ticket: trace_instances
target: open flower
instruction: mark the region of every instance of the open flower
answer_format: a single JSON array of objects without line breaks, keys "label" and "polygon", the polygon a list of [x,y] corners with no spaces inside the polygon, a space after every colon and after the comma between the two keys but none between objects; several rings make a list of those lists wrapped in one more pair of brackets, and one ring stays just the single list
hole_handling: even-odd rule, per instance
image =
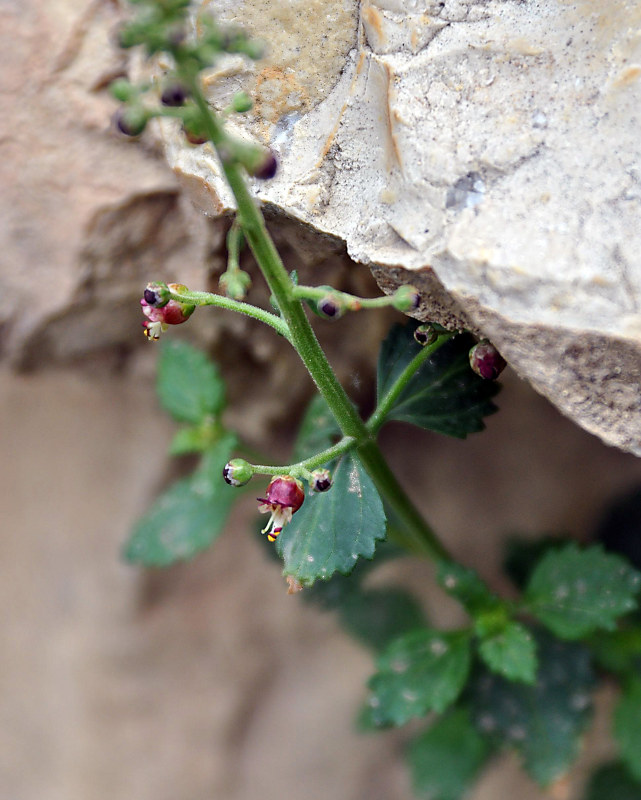
[{"label": "open flower", "polygon": [[259,513],[271,513],[271,517],[261,533],[267,534],[268,541],[274,542],[286,524],[291,521],[293,514],[302,506],[304,499],[304,491],[302,483],[290,475],[274,477],[268,487],[264,498],[259,498]]},{"label": "open flower", "polygon": [[166,331],[168,326],[180,324],[186,321],[195,310],[195,306],[172,299],[166,300],[167,288],[176,294],[188,288],[180,284],[171,283],[166,287],[161,284],[149,284],[140,302],[143,312],[147,319],[143,321],[144,333],[149,340],[157,340],[162,332]]}]

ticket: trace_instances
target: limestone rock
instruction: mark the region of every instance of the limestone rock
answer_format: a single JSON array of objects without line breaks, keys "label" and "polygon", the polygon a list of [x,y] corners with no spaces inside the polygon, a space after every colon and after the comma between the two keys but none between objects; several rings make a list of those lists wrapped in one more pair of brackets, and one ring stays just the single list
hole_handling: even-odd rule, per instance
[{"label": "limestone rock", "polygon": [[[270,59],[253,67],[237,57],[222,61],[207,79],[212,103],[220,108],[243,85],[257,97],[256,111],[232,125],[276,149],[283,165],[275,180],[255,188],[259,199],[310,226],[344,240],[351,258],[369,265],[384,288],[402,281],[415,283],[432,296],[421,314],[451,325],[464,325],[491,338],[513,367],[574,420],[608,442],[641,455],[641,183],[639,121],[641,102],[641,6],[633,0],[542,0],[533,4],[506,0],[367,0],[322,0],[216,2],[221,21],[244,22],[272,45]],[[202,208],[214,215],[233,206],[211,149],[186,147],[170,123],[162,128],[168,159]]]}]

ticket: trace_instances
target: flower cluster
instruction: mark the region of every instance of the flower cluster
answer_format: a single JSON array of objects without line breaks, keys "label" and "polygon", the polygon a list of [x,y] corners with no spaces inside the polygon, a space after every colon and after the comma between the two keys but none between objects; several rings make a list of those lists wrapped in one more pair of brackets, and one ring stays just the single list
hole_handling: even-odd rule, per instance
[{"label": "flower cluster", "polygon": [[143,321],[144,334],[150,341],[159,339],[161,333],[167,330],[167,326],[180,324],[186,321],[191,315],[195,309],[194,305],[170,299],[170,293],[178,294],[187,291],[187,287],[181,284],[171,283],[167,285],[154,283],[148,285],[140,302],[143,312],[147,319]]}]

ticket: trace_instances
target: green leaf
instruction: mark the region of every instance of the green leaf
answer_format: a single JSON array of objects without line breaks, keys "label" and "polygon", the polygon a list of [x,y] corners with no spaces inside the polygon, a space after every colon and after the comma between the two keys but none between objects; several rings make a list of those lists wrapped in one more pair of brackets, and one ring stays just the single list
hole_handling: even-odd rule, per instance
[{"label": "green leaf", "polygon": [[616,555],[606,553],[597,545],[581,551],[574,542],[561,549],[548,552],[534,570],[524,595],[528,610],[558,636],[565,639],[579,639],[598,629],[613,630],[618,617],[636,608],[634,597],[641,587],[641,575],[628,565],[624,559]]},{"label": "green leaf", "polygon": [[382,651],[395,637],[425,625],[426,619],[419,604],[409,593],[397,588],[383,588],[363,591],[359,589],[351,593],[342,603],[339,612],[342,626],[357,639],[375,651]]},{"label": "green leaf", "polygon": [[209,360],[205,354],[188,344],[174,340],[163,344],[158,370],[157,391],[161,403],[167,412],[178,421],[197,425],[210,416],[216,416],[221,412],[224,405],[224,384],[215,365]]},{"label": "green leaf", "polygon": [[327,405],[325,400],[318,394],[309,404],[301,423],[294,448],[293,461],[302,461],[332,446],[341,438],[341,431]]},{"label": "green leaf", "polygon": [[537,665],[536,646],[533,636],[527,628],[518,622],[508,622],[504,630],[481,641],[479,648],[479,654],[490,670],[512,681],[520,681],[531,684],[535,682]]},{"label": "green leaf", "polygon": [[386,519],[381,499],[372,481],[356,456],[350,453],[341,458],[333,473],[333,487],[327,492],[308,495],[301,508],[284,528],[276,542],[279,553],[284,561],[284,575],[291,575],[303,584],[309,586],[317,579],[329,579],[336,571],[346,574],[351,572],[360,556],[372,558],[377,542],[386,536]]},{"label": "green leaf", "polygon": [[444,632],[428,629],[420,629],[406,634],[393,642],[377,660],[377,672],[368,683],[371,693],[369,703],[375,724],[387,724],[402,725],[412,718],[425,715],[430,710],[442,712],[456,700],[466,682],[470,666],[470,641],[466,632]]},{"label": "green leaf", "polygon": [[160,496],[153,506],[136,525],[124,553],[127,560],[149,566],[166,566],[176,561],[189,559],[212,543],[221,532],[231,506],[239,495],[222,480],[222,470],[236,443],[235,436],[228,434],[205,454],[198,468],[191,476],[176,483]]},{"label": "green leaf", "polygon": [[454,562],[442,562],[439,566],[437,576],[439,584],[451,595],[460,601],[467,611],[474,616],[484,611],[494,609],[501,601],[493,594],[475,571]]},{"label": "green leaf", "polygon": [[593,653],[596,663],[602,668],[620,676],[631,675],[637,673],[641,674],[641,628],[633,626],[622,626],[621,628],[611,632],[599,631],[591,637],[588,643]]},{"label": "green leaf", "polygon": [[585,800],[641,800],[641,784],[634,780],[619,762],[612,762],[602,766],[594,773],[586,790]]},{"label": "green leaf", "polygon": [[619,747],[621,758],[632,775],[637,781],[641,781],[641,676],[628,682],[620,698],[614,713],[614,735]]},{"label": "green leaf", "polygon": [[[404,421],[432,431],[460,438],[484,429],[483,417],[498,411],[491,399],[500,389],[496,382],[482,379],[473,372],[469,364],[469,351],[475,342],[472,336],[465,334],[456,336],[445,343],[424,362],[407,384],[387,416],[388,420]],[[412,336],[419,322],[411,322],[404,326],[394,326],[381,347],[378,365],[378,402],[384,396],[410,362],[420,351],[421,347]]]},{"label": "green leaf", "polygon": [[487,741],[473,725],[468,710],[463,708],[455,708],[439,719],[411,743],[409,757],[415,794],[434,800],[460,800],[487,759],[491,749]]},{"label": "green leaf", "polygon": [[547,785],[564,774],[578,753],[580,738],[590,719],[592,701],[590,693],[594,682],[588,650],[581,645],[558,640],[539,630],[536,635],[539,664],[536,683],[532,686],[513,682],[484,671],[479,674],[472,683],[475,723],[481,732],[495,739],[497,743],[513,747],[522,757],[526,771],[541,784]]}]

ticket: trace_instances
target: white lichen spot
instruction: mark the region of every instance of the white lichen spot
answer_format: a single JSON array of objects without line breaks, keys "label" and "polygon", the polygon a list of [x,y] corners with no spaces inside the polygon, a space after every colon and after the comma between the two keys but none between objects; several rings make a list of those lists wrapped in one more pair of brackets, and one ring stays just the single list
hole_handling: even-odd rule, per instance
[{"label": "white lichen spot", "polygon": [[362,488],[358,468],[355,463],[351,468],[349,475],[349,479],[348,492],[356,495],[362,500]]},{"label": "white lichen spot", "polygon": [[402,698],[408,702],[415,702],[418,700],[418,696],[416,693],[409,690],[403,690],[401,694]]},{"label": "white lichen spot", "polygon": [[590,703],[590,698],[588,694],[584,693],[574,693],[570,698],[570,708],[576,711],[581,711],[588,707]]},{"label": "white lichen spot", "polygon": [[554,593],[555,600],[564,600],[569,596],[570,592],[568,586],[564,585],[559,585]]},{"label": "white lichen spot", "polygon": [[310,563],[313,563],[314,561],[314,557],[312,555],[308,555],[307,557],[307,561]]},{"label": "white lichen spot", "polygon": [[495,730],[497,726],[496,720],[492,715],[488,714],[482,714],[478,720],[478,725],[481,730],[485,732],[490,732]]},{"label": "white lichen spot", "polygon": [[395,672],[401,674],[405,672],[408,668],[408,664],[405,660],[399,659],[395,659],[391,664],[391,669]]},{"label": "white lichen spot", "polygon": [[454,589],[457,585],[457,580],[454,575],[448,574],[444,580],[444,584],[447,589]]},{"label": "white lichen spot", "polygon": [[445,654],[448,650],[448,645],[443,640],[439,639],[435,639],[430,643],[429,648],[431,653],[437,656],[441,656]]},{"label": "white lichen spot", "polygon": [[368,705],[372,708],[376,708],[380,706],[380,699],[375,696],[371,696],[368,701]]},{"label": "white lichen spot", "polygon": [[527,733],[524,727],[520,725],[513,725],[508,729],[507,733],[508,737],[514,741],[523,741],[526,737]]}]

